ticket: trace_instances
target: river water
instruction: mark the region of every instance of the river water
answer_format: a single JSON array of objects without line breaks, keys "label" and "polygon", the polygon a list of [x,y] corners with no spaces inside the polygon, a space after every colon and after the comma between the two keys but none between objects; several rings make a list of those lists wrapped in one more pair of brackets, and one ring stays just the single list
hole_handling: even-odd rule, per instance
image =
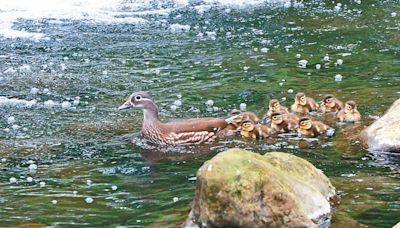
[{"label": "river water", "polygon": [[[116,226],[139,227],[143,226],[176,227],[184,221],[189,212],[195,189],[195,173],[201,165],[220,151],[232,147],[241,147],[263,154],[272,151],[282,151],[303,157],[325,172],[341,195],[341,201],[334,214],[332,227],[390,227],[400,221],[400,157],[394,154],[380,154],[362,149],[356,135],[377,116],[381,115],[400,95],[400,1],[359,0],[354,1],[224,0],[86,0],[13,0],[0,0],[0,226],[14,226],[28,223],[83,227]],[[269,99],[278,98],[285,105],[291,105],[295,92],[302,91],[319,101],[325,93],[332,93],[342,100],[355,99],[363,116],[362,123],[355,125],[340,125],[330,116],[316,116],[336,129],[334,137],[307,140],[291,135],[264,141],[248,141],[237,137],[218,141],[209,145],[161,150],[145,144],[138,139],[142,117],[140,111],[117,112],[117,108],[133,91],[148,90],[159,104],[162,120],[209,116],[225,117],[230,110],[246,102],[247,109],[263,116]],[[204,105],[209,99],[215,103],[213,109]]]}]

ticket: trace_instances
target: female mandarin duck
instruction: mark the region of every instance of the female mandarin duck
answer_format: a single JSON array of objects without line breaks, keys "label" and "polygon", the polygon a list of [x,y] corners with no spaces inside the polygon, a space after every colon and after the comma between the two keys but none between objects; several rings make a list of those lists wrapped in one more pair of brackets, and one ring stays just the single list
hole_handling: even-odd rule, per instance
[{"label": "female mandarin duck", "polygon": [[218,118],[200,118],[190,119],[167,123],[163,123],[159,120],[158,113],[158,108],[152,98],[148,93],[142,91],[140,92],[135,92],[131,94],[125,103],[117,109],[122,110],[132,108],[141,108],[143,111],[143,117],[142,134],[144,138],[156,144],[167,145],[198,144],[212,141],[219,136],[218,132],[228,126],[230,120],[226,120]]}]

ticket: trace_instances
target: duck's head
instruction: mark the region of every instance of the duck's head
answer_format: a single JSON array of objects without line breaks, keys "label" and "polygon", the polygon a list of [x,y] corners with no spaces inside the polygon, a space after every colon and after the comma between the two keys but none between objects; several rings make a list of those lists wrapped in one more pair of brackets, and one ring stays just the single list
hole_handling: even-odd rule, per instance
[{"label": "duck's head", "polygon": [[323,101],[323,103],[326,107],[333,108],[335,105],[335,101],[336,99],[334,95],[330,94],[326,95],[325,95],[322,101]]},{"label": "duck's head", "polygon": [[301,129],[308,130],[312,127],[312,120],[308,117],[302,117],[299,121],[299,126]]},{"label": "duck's head", "polygon": [[242,122],[241,127],[242,131],[249,132],[253,131],[255,126],[254,127],[254,123],[250,120],[246,120]]},{"label": "duck's head", "polygon": [[281,108],[279,101],[277,99],[274,99],[270,100],[269,104],[269,108],[274,111],[280,111],[280,106]]},{"label": "duck's head", "polygon": [[123,110],[133,108],[138,108],[157,111],[157,107],[152,98],[147,92],[141,91],[139,92],[135,92],[130,95],[124,104],[123,104],[117,109],[119,110]]},{"label": "duck's head", "polygon": [[283,116],[282,114],[278,112],[275,112],[271,114],[271,120],[273,123],[278,125],[282,123],[283,121]]},{"label": "duck's head", "polygon": [[345,112],[347,113],[351,113],[358,108],[357,107],[357,106],[355,102],[351,100],[349,102],[348,100],[345,104]]},{"label": "duck's head", "polygon": [[306,105],[307,101],[306,102],[306,97],[305,93],[301,92],[300,92],[296,94],[295,99],[296,104],[299,104],[303,106]]}]

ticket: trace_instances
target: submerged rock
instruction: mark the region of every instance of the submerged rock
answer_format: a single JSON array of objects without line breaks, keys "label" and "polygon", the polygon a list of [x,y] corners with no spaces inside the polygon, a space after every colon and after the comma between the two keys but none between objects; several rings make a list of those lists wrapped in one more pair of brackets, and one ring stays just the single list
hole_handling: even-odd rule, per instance
[{"label": "submerged rock", "polygon": [[240,149],[230,149],[217,155],[202,166],[197,172],[196,193],[188,220],[181,226],[186,227],[307,227],[327,227],[330,223],[331,211],[330,201],[332,197],[336,196],[336,192],[329,180],[323,173],[306,160],[287,153],[273,152],[262,155]]},{"label": "submerged rock", "polygon": [[397,99],[385,114],[371,125],[365,129],[361,133],[361,141],[363,145],[373,151],[399,152],[400,152],[400,114],[400,99]]}]

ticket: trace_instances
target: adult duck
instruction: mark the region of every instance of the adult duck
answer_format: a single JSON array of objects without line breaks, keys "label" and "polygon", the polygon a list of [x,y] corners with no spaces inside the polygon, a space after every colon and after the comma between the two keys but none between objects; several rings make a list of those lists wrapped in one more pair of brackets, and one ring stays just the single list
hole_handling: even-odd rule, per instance
[{"label": "adult duck", "polygon": [[184,145],[205,143],[212,141],[219,136],[220,130],[226,128],[229,123],[229,119],[213,118],[199,118],[189,119],[173,122],[163,123],[159,120],[158,113],[158,107],[150,95],[146,92],[141,91],[139,92],[135,92],[130,95],[125,103],[117,109],[122,110],[132,108],[139,108],[143,110],[143,115],[142,136],[146,139],[154,143],[162,145]]}]

